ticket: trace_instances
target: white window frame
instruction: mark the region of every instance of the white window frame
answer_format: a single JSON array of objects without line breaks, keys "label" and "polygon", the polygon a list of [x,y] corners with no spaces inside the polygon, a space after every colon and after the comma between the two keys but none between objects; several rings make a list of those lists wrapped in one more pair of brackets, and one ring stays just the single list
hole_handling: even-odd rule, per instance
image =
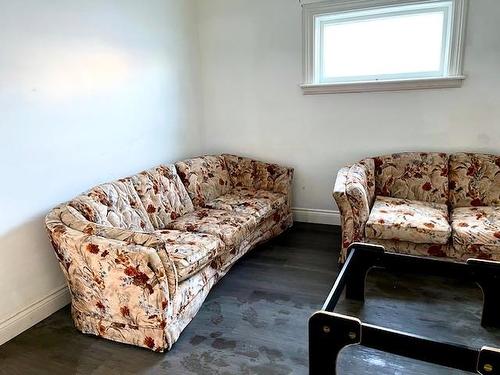
[{"label": "white window frame", "polygon": [[343,81],[337,80],[332,82],[320,83],[320,72],[319,45],[320,39],[319,28],[319,22],[329,16],[335,17],[343,12],[350,12],[368,10],[374,10],[404,5],[433,4],[440,0],[349,0],[339,2],[328,1],[303,5],[303,83],[301,87],[304,94],[316,94],[385,91],[460,87],[464,78],[462,65],[467,13],[468,0],[452,0],[450,24],[445,26],[449,29],[448,49],[442,48],[447,55],[448,65],[442,67],[440,72],[441,76],[433,76],[427,77],[423,74],[412,77],[396,78],[387,79],[367,76],[367,80],[353,80]]}]

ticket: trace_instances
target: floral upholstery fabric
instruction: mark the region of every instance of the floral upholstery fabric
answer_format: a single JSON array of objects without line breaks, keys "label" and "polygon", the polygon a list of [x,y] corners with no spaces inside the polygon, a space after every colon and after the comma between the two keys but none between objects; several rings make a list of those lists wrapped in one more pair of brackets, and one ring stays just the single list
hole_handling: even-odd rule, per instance
[{"label": "floral upholstery fabric", "polygon": [[448,155],[443,153],[401,153],[384,156],[374,157],[375,169],[376,191],[376,196],[387,196],[397,198],[439,203],[447,203],[448,197]]},{"label": "floral upholstery fabric", "polygon": [[229,173],[223,156],[204,156],[175,163],[179,175],[186,188],[193,203],[196,208],[204,207],[207,202],[211,201],[220,196],[226,194],[231,190],[232,186]]},{"label": "floral upholstery fabric", "polygon": [[221,254],[212,264],[218,269],[224,271],[228,269],[242,256],[250,249],[259,244],[277,236],[292,226],[293,222],[292,214],[287,206],[282,206],[271,215],[261,221],[260,222],[255,230],[236,247],[227,252]]},{"label": "floral upholstery fabric", "polygon": [[[500,230],[498,208],[500,204],[500,156],[466,153],[459,153],[448,156],[440,153],[403,153],[373,158],[375,166],[375,193],[383,196],[413,200],[420,207],[414,212],[415,207],[408,211],[405,205],[389,210],[378,203],[374,204],[367,219],[367,201],[369,203],[369,168],[366,159],[352,166],[341,169],[338,174],[334,190],[334,196],[341,213],[342,237],[341,263],[346,260],[348,246],[355,241],[364,241],[379,244],[392,251],[416,255],[439,256],[461,261],[473,258],[500,260]],[[436,216],[434,211],[428,213],[428,208],[421,209],[421,204],[438,203],[447,204],[453,211],[450,219],[444,206],[437,209],[440,213]],[[444,217],[451,228],[451,236],[445,241],[447,234]],[[359,165],[365,166],[365,171],[361,170]],[[438,215],[442,218],[436,221]]]},{"label": "floral upholstery fabric", "polygon": [[265,190],[284,194],[287,197],[291,196],[291,183],[293,176],[293,169],[274,164],[267,163],[233,155],[223,154],[224,158],[230,174],[233,186],[249,188],[259,190]]},{"label": "floral upholstery fabric", "polygon": [[82,214],[88,221],[117,228],[122,228],[145,231],[150,231],[154,229],[140,200],[129,178],[113,182],[102,184],[79,196],[71,201],[69,204]]},{"label": "floral upholstery fabric", "polygon": [[199,271],[213,260],[220,252],[224,250],[224,243],[218,237],[204,233],[200,233],[186,232],[174,230],[161,230],[155,232],[165,245],[166,252],[168,253],[170,259],[174,262],[178,276],[179,283],[181,282]]},{"label": "floral upholstery fabric", "polygon": [[286,196],[283,194],[265,190],[257,190],[249,188],[238,187],[235,188],[229,193],[219,197],[205,204],[207,208],[230,211],[240,214],[247,215],[252,215],[259,218],[268,216],[274,210],[279,207],[286,204]]},{"label": "floral upholstery fabric", "polygon": [[366,168],[362,165],[357,163],[350,167],[345,182],[345,189],[346,195],[352,210],[356,212],[359,217],[360,221],[365,222],[368,220],[372,199],[370,196],[370,189],[368,185],[368,177]]},{"label": "floral upholstery fabric", "polygon": [[451,234],[451,228],[448,222],[448,210],[446,205],[434,203],[414,201],[404,199],[385,197],[377,197],[365,227],[365,236],[368,238],[374,238],[391,240],[406,241],[417,243],[423,243],[446,244]]},{"label": "floral upholstery fabric", "polygon": [[[339,171],[334,189],[334,196],[341,214],[342,238],[341,263],[346,260],[348,246],[353,242],[362,241],[380,244],[391,250],[407,254],[445,257],[463,262],[470,258],[476,258],[500,260],[500,247],[496,235],[500,236],[498,229],[498,207],[500,207],[500,156],[482,154],[462,153],[448,155],[441,153],[402,153],[373,158],[375,173],[375,193],[379,195],[377,199],[381,200],[383,196],[413,201],[411,207],[404,205],[387,207],[386,203],[377,202],[369,209],[369,164],[366,159]],[[440,207],[433,206],[429,208],[428,203],[440,203]],[[444,204],[451,208],[451,218]],[[364,166],[365,170],[360,169],[360,165]],[[367,209],[370,213],[367,220]]]},{"label": "floral upholstery fabric", "polygon": [[459,207],[452,210],[451,219],[451,223],[453,230],[453,244],[456,249],[475,258],[500,260],[500,207],[492,206],[490,207]]},{"label": "floral upholstery fabric", "polygon": [[[338,260],[343,263],[345,261],[347,249],[350,244],[362,240],[364,236],[364,227],[367,222],[360,220],[360,215],[354,215],[352,208],[346,193],[346,182],[350,168],[348,167],[344,167],[338,172],[334,187],[333,196],[339,208],[341,215],[342,241],[341,258]],[[358,208],[362,210],[366,208],[360,207]],[[366,209],[370,210],[367,206]]]},{"label": "floral upholstery fabric", "polygon": [[341,212],[342,242],[341,261],[345,261],[346,252],[349,245],[364,238],[365,225],[368,219],[371,205],[373,204],[375,187],[374,182],[374,164],[372,159],[365,159],[349,167],[342,168],[338,173],[334,188],[333,196]]},{"label": "floral upholstery fabric", "polygon": [[[61,267],[67,279],[72,298],[72,307],[82,314],[98,317],[102,320],[112,322],[112,327],[120,327],[124,336],[136,337],[137,328],[142,326],[147,338],[164,324],[163,307],[168,304],[170,296],[164,268],[155,249],[111,239],[86,234],[72,229],[59,222],[60,209],[56,209],[48,215],[46,222],[48,230]],[[146,341],[140,342],[131,340],[137,345],[149,346]],[[157,340],[158,345],[164,346],[163,340]],[[155,345],[150,349],[158,349]]]},{"label": "floral upholstery fabric", "polygon": [[87,235],[91,235],[126,242],[124,243],[135,244],[154,249],[158,254],[166,273],[166,277],[170,294],[174,294],[176,290],[179,281],[173,260],[167,254],[165,248],[165,242],[160,236],[153,233],[139,232],[127,229],[115,228],[90,222],[71,206],[64,206],[64,208],[59,209],[58,212],[60,222],[70,228]]},{"label": "floral upholstery fabric", "polygon": [[[102,185],[50,211],[45,220],[47,230],[62,271],[66,278],[72,299],[72,315],[76,328],[83,332],[116,341],[135,345],[156,351],[170,350],[182,331],[193,318],[212,287],[230,268],[235,261],[256,245],[281,233],[292,225],[292,214],[289,206],[280,201],[267,215],[239,214],[230,210],[213,210],[205,209],[189,212],[189,203],[182,203],[179,185],[170,178],[172,169],[167,166],[168,171],[151,170],[133,181],[126,179]],[[203,182],[198,186],[200,196],[215,200],[219,195],[231,194],[230,190],[215,188],[210,183],[216,178],[208,171],[208,183]],[[266,200],[275,197],[274,192],[266,191],[253,195]],[[155,205],[156,213],[146,211],[150,203]],[[172,220],[168,213],[174,212],[180,216]],[[169,229],[175,225],[184,230]],[[288,194],[284,200],[291,202]],[[245,189],[235,189],[240,193]]]},{"label": "floral upholstery fabric", "polygon": [[250,215],[241,215],[230,211],[206,209],[201,209],[193,212],[173,221],[169,225],[170,228],[182,231],[208,233],[219,237],[229,249],[233,248],[253,231],[256,226],[256,221],[254,217]]},{"label": "floral upholstery fabric", "polygon": [[370,158],[366,158],[358,162],[357,164],[364,167],[364,172],[366,183],[367,197],[370,208],[373,204],[376,196],[375,193],[375,166],[374,159]]},{"label": "floral upholstery fabric", "polygon": [[162,165],[142,172],[131,177],[131,180],[144,207],[155,229],[164,229],[169,222],[184,214],[194,210],[193,205],[187,191],[184,186],[178,175],[174,165]]},{"label": "floral upholstery fabric", "polygon": [[500,206],[500,156],[480,154],[460,153],[450,156],[450,207],[485,206]]},{"label": "floral upholstery fabric", "polygon": [[427,256],[443,258],[444,257],[455,257],[450,249],[449,244],[437,244],[417,243],[405,241],[374,239],[367,238],[365,242],[383,246],[387,252],[393,252],[401,254],[421,256]]}]

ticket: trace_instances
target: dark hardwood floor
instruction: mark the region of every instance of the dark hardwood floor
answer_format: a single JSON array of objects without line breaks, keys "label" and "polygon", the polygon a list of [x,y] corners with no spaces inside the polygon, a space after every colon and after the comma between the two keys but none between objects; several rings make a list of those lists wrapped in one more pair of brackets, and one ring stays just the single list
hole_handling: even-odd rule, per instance
[{"label": "dark hardwood floor", "polygon": [[[296,223],[292,229],[278,238],[254,250],[236,264],[228,274],[214,287],[197,316],[188,326],[170,352],[161,354],[80,334],[73,328],[68,307],[62,309],[14,339],[0,347],[0,374],[275,374],[307,374],[307,320],[312,313],[320,308],[334,282],[340,237],[338,227]],[[365,321],[442,340],[477,346],[485,344],[500,347],[500,331],[483,329],[479,324],[481,308],[481,292],[476,286],[443,279],[389,274],[381,271],[372,271],[368,277],[367,300],[364,305],[343,300],[339,303],[337,311],[359,316]],[[338,363],[338,374],[461,374],[455,370],[430,365],[360,347],[353,346],[342,351]]]}]

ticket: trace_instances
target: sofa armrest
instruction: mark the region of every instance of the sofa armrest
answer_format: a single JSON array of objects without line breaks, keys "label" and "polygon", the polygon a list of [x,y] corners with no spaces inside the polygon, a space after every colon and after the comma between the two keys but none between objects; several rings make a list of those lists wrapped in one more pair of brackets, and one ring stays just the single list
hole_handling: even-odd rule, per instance
[{"label": "sofa armrest", "polygon": [[239,156],[224,154],[223,156],[227,165],[233,186],[260,189],[285,194],[289,205],[291,205],[292,185],[294,169],[292,168],[272,163],[268,163]]},{"label": "sofa armrest", "polygon": [[347,255],[347,249],[351,243],[358,241],[362,241],[364,237],[364,229],[370,213],[370,189],[363,173],[364,166],[356,163],[355,165],[343,168],[339,170],[334,186],[333,195],[341,214],[342,236],[342,248],[340,262],[344,262]]},{"label": "sofa armrest", "polygon": [[155,350],[163,350],[167,345],[163,329],[167,323],[167,311],[172,302],[164,266],[156,249],[84,233],[64,225],[61,220],[57,208],[46,217],[46,227],[61,267],[66,277],[72,298],[73,317],[76,325],[80,330],[120,341],[128,335],[139,338],[135,344]]},{"label": "sofa armrest", "polygon": [[[139,232],[127,229],[111,227],[91,222],[86,219],[75,209],[68,205],[62,205],[52,212],[57,214],[61,224],[86,235],[91,235],[106,239],[122,242],[127,245],[136,245],[141,246],[146,249],[153,264],[162,263],[163,271],[168,282],[168,287],[170,296],[174,295],[177,289],[178,283],[178,277],[176,267],[167,250],[167,245],[161,236],[153,233]],[[154,250],[156,255],[150,254]]]}]

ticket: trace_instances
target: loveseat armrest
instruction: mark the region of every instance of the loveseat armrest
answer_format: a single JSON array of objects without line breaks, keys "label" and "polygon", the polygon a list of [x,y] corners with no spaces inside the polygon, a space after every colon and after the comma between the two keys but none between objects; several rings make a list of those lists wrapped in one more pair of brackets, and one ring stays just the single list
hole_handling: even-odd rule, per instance
[{"label": "loveseat armrest", "polygon": [[264,162],[244,157],[226,154],[223,155],[227,166],[233,186],[266,190],[279,193],[286,194],[289,206],[291,203],[292,185],[294,169],[289,167],[283,166],[277,164]]},{"label": "loveseat armrest", "polygon": [[369,217],[371,204],[370,201],[370,188],[369,183],[366,177],[366,167],[358,163],[351,166],[341,168],[338,172],[333,191],[333,196],[339,208],[341,216],[342,234],[342,247],[341,256],[339,260],[342,264],[345,260],[347,255],[347,248],[354,242],[363,240],[365,227]]}]

